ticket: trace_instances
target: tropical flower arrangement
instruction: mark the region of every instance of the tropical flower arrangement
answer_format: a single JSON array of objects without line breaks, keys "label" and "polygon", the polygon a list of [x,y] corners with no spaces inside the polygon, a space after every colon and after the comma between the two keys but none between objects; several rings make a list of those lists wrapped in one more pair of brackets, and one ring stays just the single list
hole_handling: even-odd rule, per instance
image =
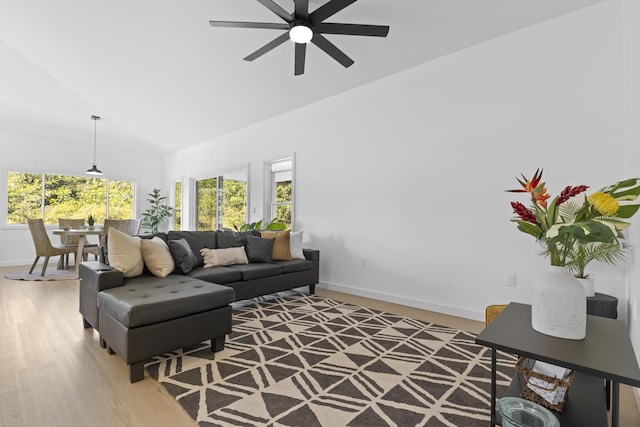
[{"label": "tropical flower arrangement", "polygon": [[[517,193],[529,193],[531,198],[531,206],[527,207],[519,202],[510,202],[516,217],[512,221],[516,223],[519,230],[536,238],[544,247],[542,254],[550,257],[551,266],[566,266],[584,276],[584,265],[592,260],[597,260],[612,263],[624,257],[626,245],[621,244],[624,236],[621,232],[631,225],[627,220],[637,212],[640,205],[630,203],[637,199],[640,194],[639,178],[629,179],[604,187],[585,197],[585,193],[589,187],[584,185],[567,186],[551,201],[542,177],[543,170],[538,169],[529,180],[522,174],[522,180],[516,178],[522,188],[507,191]],[[585,251],[590,257],[585,258]]]}]

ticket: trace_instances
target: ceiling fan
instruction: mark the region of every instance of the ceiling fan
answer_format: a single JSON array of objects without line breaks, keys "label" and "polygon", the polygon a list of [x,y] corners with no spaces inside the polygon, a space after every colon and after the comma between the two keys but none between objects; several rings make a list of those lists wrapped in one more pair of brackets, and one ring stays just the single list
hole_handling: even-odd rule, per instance
[{"label": "ceiling fan", "polygon": [[208,21],[212,27],[228,27],[285,30],[287,31],[243,59],[253,61],[288,40],[295,42],[295,54],[294,75],[304,75],[307,42],[311,42],[337,61],[346,68],[352,65],[354,61],[326,38],[321,34],[333,34],[386,37],[390,26],[334,23],[323,22],[327,19],[358,0],[330,0],[309,14],[309,0],[294,0],[294,13],[289,13],[272,0],[256,0],[282,19],[284,23],[235,22],[231,21]]}]

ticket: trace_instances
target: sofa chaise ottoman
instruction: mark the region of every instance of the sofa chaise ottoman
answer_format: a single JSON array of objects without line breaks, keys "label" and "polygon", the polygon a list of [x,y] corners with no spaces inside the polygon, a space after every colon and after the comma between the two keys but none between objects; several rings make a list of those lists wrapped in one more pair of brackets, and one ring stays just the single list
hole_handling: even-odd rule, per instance
[{"label": "sofa chaise ottoman", "polygon": [[144,363],[152,357],[210,339],[212,352],[223,350],[226,334],[231,333],[232,323],[232,310],[230,304],[234,299],[234,292],[231,288],[183,276],[174,275],[160,280],[152,276],[142,277],[134,283],[124,286],[113,287],[97,293],[97,304],[99,311],[100,339],[107,347],[110,354],[117,353],[129,367],[131,383],[144,379]]}]

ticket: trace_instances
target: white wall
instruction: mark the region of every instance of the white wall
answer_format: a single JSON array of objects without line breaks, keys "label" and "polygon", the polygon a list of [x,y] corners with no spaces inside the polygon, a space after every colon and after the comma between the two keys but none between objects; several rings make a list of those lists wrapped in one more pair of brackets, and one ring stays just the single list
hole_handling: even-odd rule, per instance
[{"label": "white wall", "polygon": [[[6,171],[15,169],[39,172],[64,173],[82,175],[91,165],[93,157],[93,146],[8,133],[0,131],[0,182],[2,187],[0,205],[0,212],[6,212]],[[163,164],[161,156],[107,149],[99,149],[97,159],[98,167],[105,173],[104,178],[135,180],[137,187],[136,204],[138,213],[143,211],[146,206],[146,195],[155,187],[162,186],[163,174]],[[30,265],[36,257],[30,233],[26,225],[0,226],[0,265]],[[49,235],[53,243],[58,243],[60,237]]]},{"label": "white wall", "polygon": [[[622,53],[619,1],[610,1],[528,28],[373,83],[167,157],[165,163],[168,179],[184,177],[248,160],[251,164],[251,202],[261,215],[262,161],[296,151],[296,228],[305,230],[307,245],[321,250],[321,282],[330,288],[478,319],[488,304],[509,301],[529,302],[532,281],[549,263],[537,256],[538,249],[532,238],[516,230],[508,202],[527,199],[502,191],[517,187],[515,177],[543,166],[550,194],[555,195],[566,185],[586,184],[597,188],[626,177],[623,160]],[[598,290],[626,298],[624,268],[603,266],[593,268]],[[504,273],[517,273],[517,288],[504,286]],[[620,308],[624,319],[626,306],[624,300]]]},{"label": "white wall", "polygon": [[[640,3],[636,0],[624,0],[622,13],[624,25],[625,59],[625,111],[624,115],[625,121],[625,170],[629,176],[640,176],[640,168],[637,163],[640,158],[640,123],[638,119],[640,115],[640,68],[640,29],[638,25],[640,18]],[[628,319],[632,344],[640,363],[640,261],[638,257],[640,249],[640,218],[636,216],[634,220],[634,226],[629,230],[636,247],[630,265],[630,273],[627,278],[627,289],[629,297],[628,306],[629,310]],[[636,400],[640,406],[640,392],[636,388]]]}]

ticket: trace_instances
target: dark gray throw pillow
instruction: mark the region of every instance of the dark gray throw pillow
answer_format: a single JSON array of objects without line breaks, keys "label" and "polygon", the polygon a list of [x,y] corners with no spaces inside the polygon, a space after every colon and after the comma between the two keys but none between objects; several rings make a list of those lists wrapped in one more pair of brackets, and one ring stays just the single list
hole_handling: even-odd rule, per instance
[{"label": "dark gray throw pillow", "polygon": [[168,240],[179,240],[183,238],[187,241],[197,261],[193,268],[203,265],[203,258],[200,252],[203,248],[216,248],[216,231],[180,231],[170,230],[168,233]]},{"label": "dark gray throw pillow", "polygon": [[177,240],[169,240],[168,244],[170,251],[175,263],[175,268],[178,273],[187,274],[197,265],[197,260],[189,244],[186,239],[182,238]]},{"label": "dark gray throw pillow", "polygon": [[252,236],[246,236],[246,249],[247,257],[250,263],[272,263],[272,254],[274,242],[275,239],[271,238],[264,238]]}]

